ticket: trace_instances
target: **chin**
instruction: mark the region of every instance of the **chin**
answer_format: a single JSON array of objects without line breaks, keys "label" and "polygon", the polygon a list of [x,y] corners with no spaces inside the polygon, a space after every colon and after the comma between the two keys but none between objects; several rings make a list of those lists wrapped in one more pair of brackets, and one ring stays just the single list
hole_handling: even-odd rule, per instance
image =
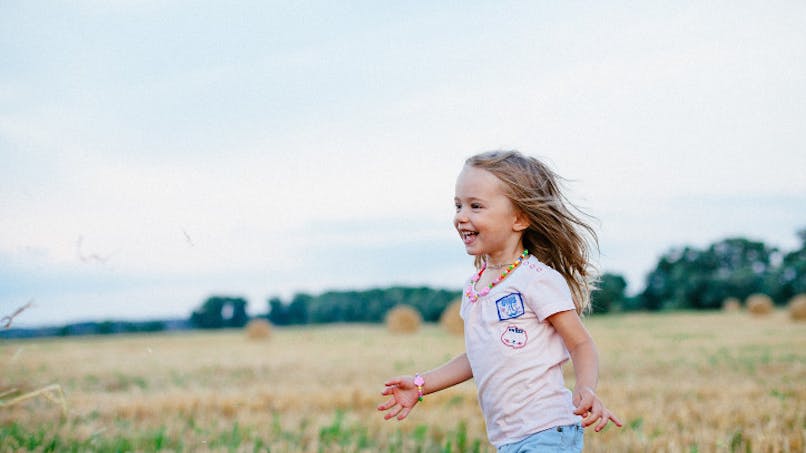
[{"label": "chin", "polygon": [[481,256],[482,254],[482,252],[473,249],[469,247],[466,247],[466,253],[471,256]]}]

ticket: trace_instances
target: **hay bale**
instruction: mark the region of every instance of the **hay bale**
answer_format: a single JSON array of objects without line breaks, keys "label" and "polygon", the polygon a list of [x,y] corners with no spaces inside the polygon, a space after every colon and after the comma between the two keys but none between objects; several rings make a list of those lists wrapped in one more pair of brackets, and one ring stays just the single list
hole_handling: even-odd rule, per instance
[{"label": "hay bale", "polygon": [[422,318],[419,312],[411,306],[405,305],[398,305],[389,311],[386,316],[386,325],[388,330],[393,333],[413,333],[418,331],[422,322]]},{"label": "hay bale", "polygon": [[789,314],[791,319],[795,321],[806,321],[806,293],[797,295],[790,300],[788,304],[788,308]]},{"label": "hay bale", "polygon": [[272,331],[271,324],[266,319],[260,318],[254,318],[245,327],[247,338],[251,340],[266,340],[270,338]]},{"label": "hay bale", "polygon": [[774,306],[772,299],[768,296],[764,294],[754,294],[747,297],[746,304],[748,310],[751,314],[760,316],[763,315],[767,315],[773,312]]},{"label": "hay bale", "polygon": [[459,299],[450,304],[442,313],[440,319],[440,323],[441,327],[451,334],[458,335],[463,335],[464,331],[464,324],[460,315],[461,299]]},{"label": "hay bale", "polygon": [[729,297],[723,301],[723,311],[728,312],[737,312],[741,310],[741,303],[739,299],[733,297]]}]

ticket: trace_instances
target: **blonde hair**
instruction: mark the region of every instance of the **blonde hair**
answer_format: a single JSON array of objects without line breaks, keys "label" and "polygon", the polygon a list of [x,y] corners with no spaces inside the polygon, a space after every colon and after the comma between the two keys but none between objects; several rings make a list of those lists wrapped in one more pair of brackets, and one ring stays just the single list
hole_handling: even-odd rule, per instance
[{"label": "blonde hair", "polygon": [[[570,288],[577,313],[583,314],[590,306],[590,293],[594,288],[596,273],[589,260],[590,251],[594,246],[598,251],[598,239],[595,231],[583,218],[591,218],[562,195],[559,184],[563,179],[543,163],[533,157],[525,156],[517,151],[491,151],[472,156],[466,160],[465,165],[486,170],[496,176],[503,184],[505,193],[517,209],[528,218],[529,225],[522,236],[524,247],[534,256],[560,273],[565,279]],[[482,257],[476,257],[476,266],[481,267]]]}]

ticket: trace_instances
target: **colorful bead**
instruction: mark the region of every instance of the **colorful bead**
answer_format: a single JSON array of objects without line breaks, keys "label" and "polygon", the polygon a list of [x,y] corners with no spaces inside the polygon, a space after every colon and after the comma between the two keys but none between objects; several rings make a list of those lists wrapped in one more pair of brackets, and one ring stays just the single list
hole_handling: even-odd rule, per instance
[{"label": "colorful bead", "polygon": [[518,259],[507,267],[498,277],[498,278],[485,287],[480,291],[475,291],[475,284],[480,280],[481,276],[487,267],[487,263],[485,262],[479,272],[472,277],[465,293],[471,302],[476,302],[481,297],[483,297],[489,294],[490,290],[502,281],[513,270],[519,266],[528,255],[528,250],[524,250]]},{"label": "colorful bead", "polygon": [[417,386],[418,392],[418,401],[423,401],[424,390],[423,389],[424,383],[424,378],[418,374],[416,374],[413,383]]}]

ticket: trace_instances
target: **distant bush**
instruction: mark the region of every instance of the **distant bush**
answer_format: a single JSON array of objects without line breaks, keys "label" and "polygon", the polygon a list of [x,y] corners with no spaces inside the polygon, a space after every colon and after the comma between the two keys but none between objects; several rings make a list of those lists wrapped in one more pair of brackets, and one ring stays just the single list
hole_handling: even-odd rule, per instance
[{"label": "distant bush", "polygon": [[419,312],[411,306],[403,305],[399,305],[388,312],[386,318],[386,325],[388,330],[393,333],[413,333],[419,330],[422,322],[422,318]]}]

